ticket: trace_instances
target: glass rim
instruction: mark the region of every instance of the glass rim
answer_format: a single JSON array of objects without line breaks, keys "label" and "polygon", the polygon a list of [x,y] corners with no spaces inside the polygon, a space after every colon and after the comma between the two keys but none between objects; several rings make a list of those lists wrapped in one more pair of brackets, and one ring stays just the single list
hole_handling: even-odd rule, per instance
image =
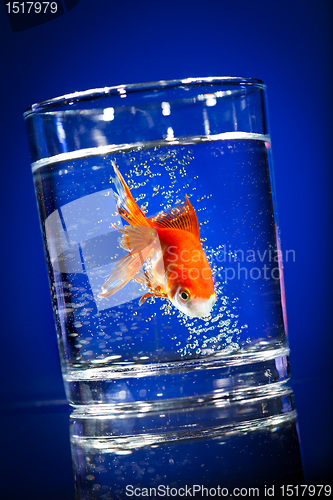
[{"label": "glass rim", "polygon": [[52,107],[77,102],[88,100],[93,100],[104,97],[121,95],[128,92],[131,93],[185,86],[217,85],[235,85],[256,87],[260,89],[266,89],[265,83],[260,79],[245,77],[235,77],[226,76],[222,77],[204,77],[164,80],[143,83],[129,84],[125,84],[107,87],[91,89],[84,91],[77,91],[33,104],[24,110],[23,115],[25,119],[35,112],[42,112]]}]

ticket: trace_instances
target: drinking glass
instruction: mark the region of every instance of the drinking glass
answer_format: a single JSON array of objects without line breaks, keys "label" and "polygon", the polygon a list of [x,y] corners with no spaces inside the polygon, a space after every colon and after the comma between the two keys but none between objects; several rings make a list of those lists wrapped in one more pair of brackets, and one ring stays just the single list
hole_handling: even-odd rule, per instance
[{"label": "drinking glass", "polygon": [[79,415],[130,415],[187,409],[194,414],[204,405],[223,408],[218,417],[218,426],[242,426],[246,423],[295,418],[291,392],[286,384],[289,374],[282,264],[284,257],[280,244],[275,201],[270,139],[266,117],[265,84],[256,78],[210,77],[117,86],[73,93],[32,105],[24,114],[28,137],[33,177],[43,239],[64,383],[68,400]]}]

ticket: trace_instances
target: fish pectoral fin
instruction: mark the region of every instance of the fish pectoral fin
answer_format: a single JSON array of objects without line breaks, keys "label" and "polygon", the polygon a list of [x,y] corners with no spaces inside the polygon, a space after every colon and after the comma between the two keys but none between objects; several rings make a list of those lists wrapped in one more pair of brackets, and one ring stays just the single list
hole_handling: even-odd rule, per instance
[{"label": "fish pectoral fin", "polygon": [[167,298],[167,294],[160,289],[161,290],[155,289],[153,290],[152,290],[148,293],[144,294],[139,301],[139,305],[141,306],[148,298],[152,297]]},{"label": "fish pectoral fin", "polygon": [[161,287],[156,281],[150,269],[145,269],[141,268],[140,270],[133,278],[136,282],[148,288],[149,291],[142,296],[139,302],[140,307],[149,297],[161,297],[167,298],[167,294],[163,291]]},{"label": "fish pectoral fin", "polygon": [[106,298],[112,295],[120,290],[138,273],[144,262],[145,258],[142,251],[135,254],[131,253],[123,257],[117,262],[115,267],[112,271],[107,281],[102,286],[102,291],[98,295],[99,298]]},{"label": "fish pectoral fin", "polygon": [[146,300],[152,296],[152,294],[151,293],[147,293],[145,294],[140,298],[139,303],[140,306],[143,305]]}]

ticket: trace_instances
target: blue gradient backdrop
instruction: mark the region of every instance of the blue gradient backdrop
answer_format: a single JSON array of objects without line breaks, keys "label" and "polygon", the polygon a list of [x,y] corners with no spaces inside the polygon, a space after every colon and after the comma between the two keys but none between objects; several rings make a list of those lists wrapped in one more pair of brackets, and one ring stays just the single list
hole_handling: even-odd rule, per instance
[{"label": "blue gradient backdrop", "polygon": [[284,264],[293,386],[295,392],[307,483],[328,479],[332,457],[332,315],[331,311],[332,291],[332,152],[332,3],[328,0],[264,0],[193,0],[143,1],[81,0],[72,10],[48,23],[12,34],[4,5],[0,7],[1,69],[1,245],[1,400],[6,404],[22,401],[60,400],[65,398],[61,377],[52,312],[22,112],[29,104],[74,91],[120,84],[197,76],[248,76],[263,79],[268,87],[269,114],[283,250],[295,249],[296,261]]}]

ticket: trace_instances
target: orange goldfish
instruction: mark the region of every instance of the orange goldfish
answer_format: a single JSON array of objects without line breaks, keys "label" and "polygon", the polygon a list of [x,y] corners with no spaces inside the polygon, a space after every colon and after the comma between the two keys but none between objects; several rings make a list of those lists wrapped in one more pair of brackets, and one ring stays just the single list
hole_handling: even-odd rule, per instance
[{"label": "orange goldfish", "polygon": [[[109,297],[121,289],[132,279],[148,288],[148,292],[143,295],[139,302],[141,306],[148,297],[161,297],[168,298],[179,311],[191,317],[204,317],[209,315],[216,300],[211,269],[201,245],[198,220],[194,209],[186,194],[186,199],[171,209],[147,218],[135,201],[126,183],[115,164],[113,163],[114,170],[116,175],[115,182],[119,194],[116,196],[118,213],[128,224],[124,228],[114,227],[122,234],[121,247],[130,252],[118,261],[109,278],[103,286],[99,298]],[[148,265],[145,270],[143,265],[146,261]]]}]

